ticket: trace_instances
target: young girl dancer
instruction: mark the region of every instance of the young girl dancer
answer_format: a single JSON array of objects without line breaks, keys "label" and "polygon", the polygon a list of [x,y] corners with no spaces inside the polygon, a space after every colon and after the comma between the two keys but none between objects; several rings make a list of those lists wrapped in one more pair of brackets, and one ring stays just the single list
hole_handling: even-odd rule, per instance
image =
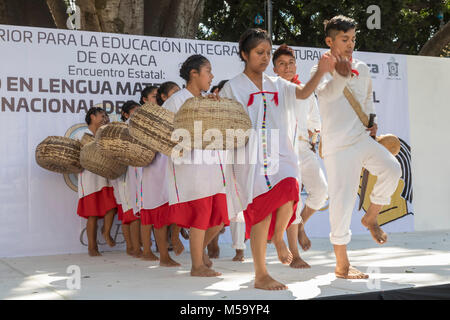
[{"label": "young girl dancer", "polygon": [[[78,176],[78,190],[79,198],[77,212],[79,216],[87,219],[88,252],[90,256],[100,256],[97,244],[97,222],[98,218],[104,218],[104,225],[102,233],[108,245],[112,247],[116,244],[111,237],[110,232],[116,211],[117,205],[114,195],[114,191],[108,179],[102,177],[84,169]],[[110,121],[105,111],[99,107],[91,107],[87,113],[85,119],[89,129],[94,136],[98,129],[103,125]]]},{"label": "young girl dancer", "polygon": [[[191,276],[211,277],[221,275],[209,267],[213,265],[205,253],[205,249],[209,242],[219,233],[223,226],[229,224],[226,199],[224,173],[222,163],[213,161],[218,158],[223,159],[223,152],[211,150],[194,150],[185,153],[190,163],[182,163],[174,159],[169,159],[167,170],[171,221],[181,227],[190,228],[190,247],[192,263]],[[211,64],[206,58],[200,55],[195,55],[188,58],[183,64],[180,70],[180,76],[186,80],[186,88],[181,90],[174,94],[164,103],[163,107],[176,113],[187,99],[200,96],[209,89],[213,76],[211,72]]]},{"label": "young girl dancer", "polygon": [[[115,180],[115,186],[118,190],[118,196],[122,209],[122,215],[118,217],[122,222],[122,228],[127,247],[127,254],[128,254],[134,257],[142,257],[140,234],[140,223],[139,212],[140,208],[139,203],[140,182],[141,168],[137,168],[129,166],[126,173],[122,176]],[[129,100],[122,106],[121,119],[122,121],[127,122],[131,115],[140,105],[137,102]]]},{"label": "young girl dancer", "polygon": [[[302,88],[279,77],[270,77],[263,73],[269,64],[272,50],[271,40],[266,31],[259,29],[249,29],[241,37],[239,43],[239,54],[245,65],[244,71],[226,83],[219,96],[235,99],[240,102],[248,113],[252,122],[254,131],[258,131],[258,134],[252,133],[249,141],[245,148],[247,164],[233,164],[226,173],[233,174],[234,185],[227,184],[227,194],[233,202],[229,206],[233,211],[230,216],[243,210],[246,226],[246,237],[250,239],[255,271],[255,288],[270,290],[282,290],[288,288],[271,277],[267,271],[265,261],[267,240],[271,239],[276,248],[280,261],[285,264],[292,263],[292,255],[283,240],[283,235],[286,229],[295,219],[294,213],[299,199],[299,190],[297,157],[288,134],[289,119],[294,118],[293,109],[296,99],[306,99],[311,95],[323,75],[331,70],[335,62],[331,56],[324,55],[319,64],[319,69],[315,76]],[[261,155],[262,161],[249,162],[254,155]]]}]

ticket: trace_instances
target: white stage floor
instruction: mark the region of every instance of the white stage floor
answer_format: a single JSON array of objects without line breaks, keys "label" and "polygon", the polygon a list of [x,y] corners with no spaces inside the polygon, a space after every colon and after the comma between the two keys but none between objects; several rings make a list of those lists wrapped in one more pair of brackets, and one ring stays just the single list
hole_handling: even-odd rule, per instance
[{"label": "white stage floor", "polygon": [[[246,258],[244,262],[231,262],[234,252],[227,244],[221,244],[221,258],[213,260],[215,269],[224,274],[217,278],[195,278],[189,276],[190,264],[190,256],[187,251],[174,259],[183,265],[177,268],[160,268],[157,262],[148,262],[129,257],[123,252],[104,252],[103,256],[92,258],[85,254],[74,254],[0,259],[0,299],[181,299],[196,300],[207,299],[224,300],[229,299],[244,300],[305,299],[346,294],[351,294],[450,283],[450,231],[389,234],[388,244],[382,246],[376,245],[369,235],[354,236],[349,247],[349,254],[351,263],[362,270],[370,273],[371,278],[367,280],[349,280],[337,279],[334,275],[334,256],[328,239],[312,239],[312,248],[301,256],[313,267],[309,269],[293,269],[280,263],[273,245],[268,246],[267,262],[269,271],[274,278],[288,285],[288,290],[271,292],[253,289],[253,268],[250,249],[247,241]],[[80,266],[81,273],[81,289],[67,289],[67,268],[72,265]]]}]

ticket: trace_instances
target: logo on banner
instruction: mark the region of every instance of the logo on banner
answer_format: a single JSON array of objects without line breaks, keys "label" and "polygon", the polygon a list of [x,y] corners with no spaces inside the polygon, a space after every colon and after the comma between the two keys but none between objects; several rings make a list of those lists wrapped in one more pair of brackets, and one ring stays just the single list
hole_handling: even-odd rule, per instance
[{"label": "logo on banner", "polygon": [[401,80],[397,77],[399,77],[399,65],[396,61],[394,57],[391,57],[390,61],[388,63],[387,61],[388,69],[388,77],[390,78],[394,78],[398,80]]},{"label": "logo on banner", "polygon": [[[377,218],[378,224],[381,226],[406,216],[414,213],[409,212],[408,203],[412,203],[412,187],[411,164],[411,150],[409,145],[403,140],[399,138],[401,145],[400,153],[396,157],[397,161],[401,164],[402,174],[396,190],[391,198],[391,204],[383,206]],[[363,204],[362,209],[367,212],[370,202],[370,194],[376,182],[377,177],[369,174],[369,178],[366,192]],[[360,189],[357,194],[360,195]]]}]

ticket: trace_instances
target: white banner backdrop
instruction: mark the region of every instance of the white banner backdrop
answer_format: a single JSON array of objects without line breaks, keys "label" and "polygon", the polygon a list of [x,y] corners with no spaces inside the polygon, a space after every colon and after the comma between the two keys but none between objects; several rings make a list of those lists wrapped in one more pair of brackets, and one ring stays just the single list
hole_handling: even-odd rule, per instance
[{"label": "white banner backdrop", "polygon": [[[85,220],[76,215],[77,195],[61,175],[44,170],[36,164],[34,156],[36,145],[49,135],[65,135],[78,136],[82,135],[85,114],[89,107],[99,103],[108,103],[107,111],[113,121],[122,104],[129,99],[139,100],[140,92],[146,85],[157,84],[170,80],[182,86],[184,82],[179,76],[179,69],[183,61],[192,54],[204,54],[211,62],[214,76],[213,85],[224,79],[229,79],[243,70],[243,63],[239,61],[237,43],[188,40],[37,28],[0,25],[0,155],[0,257],[86,252]],[[379,125],[379,133],[394,133],[409,145],[409,127],[406,58],[400,55],[355,52],[355,57],[365,61],[370,67],[373,79],[374,99]],[[309,71],[326,49],[295,47],[298,71],[302,82],[309,80]],[[329,232],[328,212],[326,208],[314,215],[308,223],[307,232],[312,237],[327,237]],[[411,201],[406,204],[406,212],[388,220],[395,220],[385,225],[385,230],[392,232],[413,231],[412,212]],[[355,209],[352,225],[353,234],[368,233],[359,223],[362,213]],[[123,249],[123,240],[119,222],[115,221],[113,233],[118,243],[117,249]],[[221,238],[221,242],[229,243],[231,239],[228,230]],[[107,248],[99,234],[100,250]],[[405,187],[401,190],[407,198],[409,189]],[[398,207],[387,208],[388,215]],[[266,72],[273,74],[271,65]]]}]

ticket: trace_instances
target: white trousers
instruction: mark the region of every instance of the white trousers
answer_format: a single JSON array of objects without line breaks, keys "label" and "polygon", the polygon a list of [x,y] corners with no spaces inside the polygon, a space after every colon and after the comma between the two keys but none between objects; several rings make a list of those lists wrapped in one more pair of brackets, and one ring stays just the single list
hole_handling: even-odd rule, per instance
[{"label": "white trousers", "polygon": [[344,149],[325,157],[324,161],[327,173],[329,190],[329,211],[331,231],[330,236],[331,243],[335,245],[345,245],[349,243],[351,239],[351,234],[350,227],[352,214],[355,204],[359,187],[361,171],[364,166],[372,175],[377,176],[377,180],[370,195],[370,199],[373,204],[386,205],[390,203],[392,195],[395,191],[402,173],[400,164],[394,156],[384,147],[370,137],[364,137],[356,143]]},{"label": "white trousers", "polygon": [[246,249],[245,240],[245,222],[231,221],[230,222],[230,228],[232,239],[232,248],[239,250],[244,250]]},{"label": "white trousers", "polygon": [[[300,166],[301,180],[308,194],[305,204],[310,208],[316,210],[321,209],[326,202],[328,195],[328,187],[326,179],[316,154],[311,150],[308,142],[303,141],[299,141],[298,152]],[[296,219],[292,224],[299,224],[302,220],[301,215],[302,207],[299,202],[296,213]]]}]

